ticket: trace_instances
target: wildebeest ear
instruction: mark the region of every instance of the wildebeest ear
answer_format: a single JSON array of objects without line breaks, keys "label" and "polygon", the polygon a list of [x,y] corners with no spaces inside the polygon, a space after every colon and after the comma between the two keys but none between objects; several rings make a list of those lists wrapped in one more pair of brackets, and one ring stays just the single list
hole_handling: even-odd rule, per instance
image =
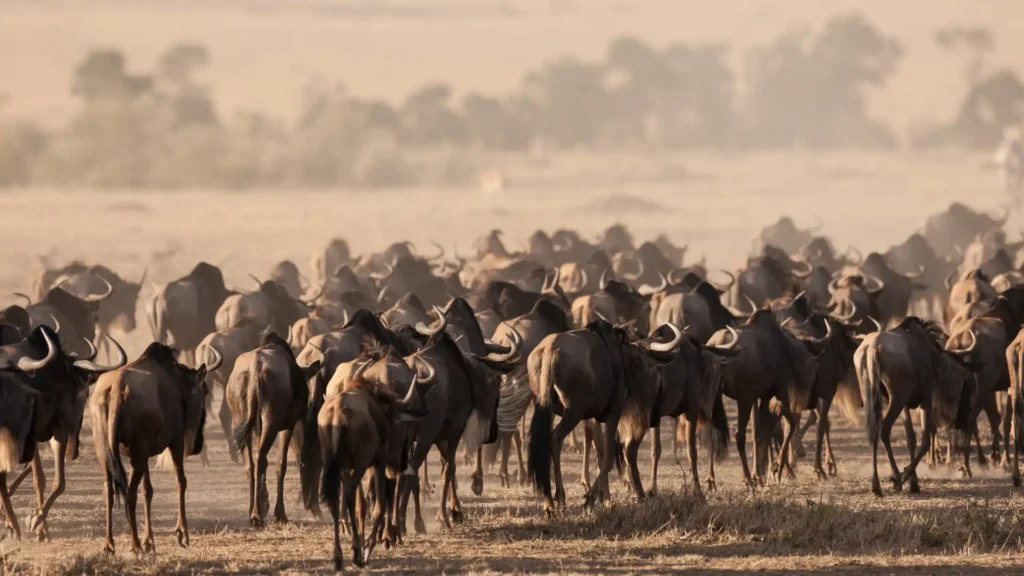
[{"label": "wildebeest ear", "polygon": [[207,368],[205,362],[196,371],[196,382],[199,383],[203,382],[205,380],[207,373]]},{"label": "wildebeest ear", "polygon": [[319,372],[321,365],[321,361],[316,359],[313,363],[308,366],[305,370],[305,377],[307,381],[315,376]]}]

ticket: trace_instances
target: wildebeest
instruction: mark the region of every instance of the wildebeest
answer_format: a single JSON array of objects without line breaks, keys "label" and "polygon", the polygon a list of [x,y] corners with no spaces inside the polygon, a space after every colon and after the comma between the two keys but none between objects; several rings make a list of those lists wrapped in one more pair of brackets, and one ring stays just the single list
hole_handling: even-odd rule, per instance
[{"label": "wildebeest", "polygon": [[[362,375],[371,360],[365,359],[350,375],[344,385],[344,391],[328,396],[317,416],[317,431],[324,464],[321,481],[321,496],[328,504],[334,527],[333,559],[336,570],[342,570],[343,556],[340,545],[342,495],[352,535],[353,562],[362,567],[368,559],[379,534],[384,527],[387,500],[385,481],[388,467],[402,468],[401,447],[389,442],[395,426],[414,421],[425,413],[417,400],[416,394],[423,394],[415,377],[404,394],[390,386],[363,379]],[[367,542],[368,548],[364,557],[362,515],[357,514],[356,495],[366,471],[372,471],[376,499],[373,512],[373,526]]]},{"label": "wildebeest", "polygon": [[[98,327],[107,334],[112,330],[118,330],[124,333],[132,333],[136,327],[136,307],[140,291],[147,275],[147,271],[143,272],[138,282],[132,282],[124,279],[107,267],[100,265],[94,265],[80,272],[66,272],[54,280],[54,284],[50,288],[59,286],[68,292],[86,301],[101,302],[98,308]],[[99,343],[107,341],[101,339]]]},{"label": "wildebeest", "polygon": [[225,286],[222,273],[218,268],[205,262],[200,262],[185,276],[155,289],[155,293],[147,303],[147,316],[155,341],[178,349],[186,360],[194,356],[194,350],[206,335],[216,330],[215,319],[216,313],[230,293]]},{"label": "wildebeest", "polygon": [[[96,349],[90,344],[90,355],[79,358],[67,353],[52,330],[46,326],[39,326],[32,331],[25,340],[0,348],[6,360],[21,366],[20,371],[28,370],[32,364],[31,358],[42,356],[53,359],[45,363],[37,363],[30,374],[10,373],[4,375],[2,384],[14,390],[28,390],[35,397],[34,411],[13,412],[16,401],[8,409],[12,410],[5,419],[20,419],[32,434],[27,438],[31,444],[50,442],[55,467],[53,484],[50,495],[44,500],[45,478],[39,453],[34,451],[31,468],[37,500],[37,510],[32,519],[31,529],[36,531],[39,541],[49,538],[46,519],[53,504],[65,489],[65,465],[67,458],[78,459],[78,442],[90,381],[99,373],[121,367],[126,360],[123,349],[114,341],[117,357],[114,366],[102,366],[95,363]],[[8,516],[8,526],[21,535],[12,511]],[[29,472],[26,468],[10,487],[11,494]],[[6,481],[0,478],[0,484],[6,490]]]},{"label": "wildebeest", "polygon": [[[760,479],[764,462],[761,450],[768,445],[761,440],[770,418],[769,401],[773,398],[777,400],[785,426],[777,478],[779,482],[788,463],[788,449],[794,433],[799,426],[801,411],[812,406],[812,391],[818,368],[817,356],[821,348],[813,352],[808,347],[820,347],[829,336],[804,342],[782,330],[770,310],[757,310],[744,324],[738,326],[740,354],[722,369],[722,392],[737,402],[738,418],[735,438],[745,479],[752,487],[756,483],[749,469],[746,452],[746,428],[754,410],[755,468]],[[720,330],[708,342],[708,346],[722,346],[734,338],[728,331]]]},{"label": "wildebeest", "polygon": [[215,313],[215,325],[217,330],[225,330],[246,319],[250,319],[277,332],[286,333],[294,322],[308,315],[319,293],[307,301],[292,297],[283,285],[271,280],[260,282],[257,279],[258,289],[248,294],[233,294],[227,297]]},{"label": "wildebeest", "polygon": [[795,253],[808,244],[813,240],[813,234],[821,228],[822,224],[820,220],[815,226],[804,229],[798,229],[791,217],[783,216],[775,223],[764,228],[759,234],[758,239],[762,247],[770,245],[776,246],[790,253]]},{"label": "wildebeest", "polygon": [[[895,328],[866,335],[854,357],[854,363],[865,398],[868,437],[872,447],[872,493],[882,496],[877,467],[877,448],[880,439],[885,449],[892,469],[891,479],[897,493],[908,480],[911,492],[920,492],[915,468],[931,447],[933,436],[939,426],[954,428],[953,441],[957,450],[964,450],[973,430],[971,403],[974,392],[975,375],[963,362],[962,358],[972,352],[974,344],[963,350],[946,351],[938,341],[945,338],[940,328],[915,317],[908,317]],[[906,426],[911,463],[901,473],[893,455],[890,439],[891,429],[902,412]],[[917,448],[910,409],[921,408],[924,418],[922,443]]]},{"label": "wildebeest", "polygon": [[[198,454],[202,451],[208,389],[205,379],[207,367],[204,363],[194,370],[176,361],[174,349],[155,341],[147,347],[140,357],[128,365],[100,376],[89,402],[96,453],[104,478],[104,491],[106,502],[106,532],[105,553],[114,554],[113,525],[113,507],[115,494],[124,499],[131,537],[131,552],[148,551],[155,552],[151,514],[152,489],[148,459],[169,450],[175,471],[178,490],[178,516],[175,532],[179,546],[189,547],[189,536],[185,510],[185,492],[187,484],[184,469],[184,456]],[[145,542],[140,544],[136,521],[136,505],[140,481],[144,484]],[[132,466],[130,481],[121,461],[122,450],[129,456]],[[219,368],[220,359],[216,358],[210,368]]]},{"label": "wildebeest", "polygon": [[277,479],[277,496],[274,514],[278,522],[287,522],[284,504],[284,483],[289,445],[296,427],[307,412],[309,393],[307,380],[319,370],[319,361],[300,370],[289,344],[273,332],[267,332],[261,339],[259,348],[238,356],[225,391],[225,400],[231,410],[234,442],[237,450],[244,453],[250,491],[249,519],[253,527],[263,526],[269,507],[266,484],[267,456],[276,439],[280,436],[280,458]]},{"label": "wildebeest", "polygon": [[[563,441],[580,421],[593,419],[604,424],[605,431],[601,440],[604,455],[597,478],[587,491],[584,504],[588,508],[602,490],[615,455],[624,450],[629,480],[638,498],[644,497],[636,461],[639,444],[652,422],[650,410],[658,395],[657,375],[648,357],[666,363],[670,358],[664,357],[676,348],[682,339],[682,332],[668,324],[676,338],[666,343],[637,341],[625,330],[601,320],[588,324],[584,329],[549,335],[529,354],[527,369],[534,398],[534,414],[530,429],[528,472],[545,499],[545,512],[552,515],[556,503],[566,504],[561,472],[561,449]],[[552,429],[554,414],[561,416],[560,422]],[[551,490],[551,474],[554,473],[555,491]]]},{"label": "wildebeest", "polygon": [[954,258],[958,256],[958,250],[963,251],[977,235],[1002,228],[1010,216],[1008,209],[1000,218],[977,212],[958,202],[953,202],[945,212],[934,214],[927,219],[924,228],[923,236],[941,257]]}]

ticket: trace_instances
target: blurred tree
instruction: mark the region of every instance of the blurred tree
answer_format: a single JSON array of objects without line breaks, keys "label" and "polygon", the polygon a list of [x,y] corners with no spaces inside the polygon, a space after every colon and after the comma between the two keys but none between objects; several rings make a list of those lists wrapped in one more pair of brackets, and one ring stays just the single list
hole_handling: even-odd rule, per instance
[{"label": "blurred tree", "polygon": [[98,100],[129,100],[151,91],[153,85],[152,78],[145,76],[131,76],[126,74],[123,55],[117,50],[94,50],[88,54],[84,61],[74,69],[72,81],[72,94],[81,98],[88,104]]},{"label": "blurred tree", "polygon": [[950,138],[959,144],[975,148],[992,148],[999,144],[1003,136],[1004,127],[1019,126],[1024,119],[1024,84],[1014,71],[1007,69],[1001,69],[980,80],[967,93],[950,128]]},{"label": "blurred tree", "polygon": [[400,135],[402,142],[415,147],[449,143],[463,143],[467,141],[467,130],[463,119],[450,108],[451,88],[444,83],[434,83],[423,87],[408,96],[398,113],[401,128]]},{"label": "blurred tree", "polygon": [[498,99],[471,92],[462,100],[461,109],[469,139],[474,144],[483,148],[499,150],[526,150],[534,136],[534,129],[521,110],[516,108],[515,102],[505,103]]},{"label": "blurred tree", "polygon": [[612,98],[605,88],[602,65],[589,65],[571,58],[563,58],[547,65],[538,71],[527,75],[524,82],[524,97],[530,101],[522,106],[531,116],[531,122],[536,125],[541,136],[550,143],[562,147],[569,147],[597,143],[602,132],[615,110]]},{"label": "blurred tree", "polygon": [[816,147],[834,147],[843,146],[866,147],[890,146],[896,143],[891,129],[866,115],[866,92],[869,88],[883,86],[892,75],[902,55],[902,49],[895,39],[884,36],[860,15],[850,14],[831,18],[821,33],[814,37],[804,32],[795,32],[784,35],[769,46],[756,50],[751,56],[746,111],[746,134],[749,144],[756,146],[788,146],[798,144]]},{"label": "blurred tree", "polygon": [[158,76],[161,86],[168,94],[173,112],[175,126],[180,127],[194,125],[218,124],[218,118],[208,88],[197,82],[196,75],[209,64],[210,58],[206,48],[198,44],[184,43],[172,47],[161,56],[158,63]]}]

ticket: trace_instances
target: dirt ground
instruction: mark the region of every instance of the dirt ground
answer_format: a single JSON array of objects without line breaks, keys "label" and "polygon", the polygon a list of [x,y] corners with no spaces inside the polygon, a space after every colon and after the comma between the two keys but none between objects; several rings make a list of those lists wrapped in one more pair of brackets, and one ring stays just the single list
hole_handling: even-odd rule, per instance
[{"label": "dirt ground", "polygon": [[[982,158],[957,155],[778,155],[661,158],[656,164],[627,157],[560,157],[541,162],[525,158],[502,158],[511,186],[504,195],[484,196],[473,190],[349,192],[288,191],[235,193],[209,191],[96,193],[29,190],[4,194],[5,225],[0,228],[0,304],[16,301],[5,294],[27,288],[42,255],[59,264],[74,258],[103,262],[135,279],[148,267],[149,278],[161,283],[185,273],[200,258],[223,267],[229,284],[247,286],[246,273],[263,274],[281,258],[292,258],[306,271],[311,253],[335,234],[348,238],[356,253],[380,248],[393,239],[408,238],[425,247],[431,239],[467,253],[472,239],[496,226],[504,229],[511,249],[536,228],[575,227],[591,237],[615,220],[626,223],[641,241],[663,231],[676,241],[690,243],[692,259],[706,254],[711,268],[730,267],[749,252],[754,231],[786,212],[805,226],[820,218],[840,249],[854,243],[865,253],[900,241],[923,224],[926,215],[960,199],[980,209],[995,209],[1002,200],[995,176]],[[527,487],[499,488],[493,470],[487,474],[484,497],[472,496],[466,466],[458,473],[467,520],[447,533],[430,520],[426,536],[412,536],[399,550],[376,550],[368,572],[489,573],[663,573],[686,570],[696,573],[797,573],[823,570],[850,573],[1019,573],[1024,567],[1024,502],[1003,471],[975,469],[975,478],[966,481],[943,468],[921,470],[923,494],[874,497],[869,492],[870,459],[863,430],[840,421],[833,432],[840,476],[824,483],[816,480],[806,460],[797,465],[798,479],[752,493],[742,488],[736,454],[718,465],[719,491],[698,502],[672,454],[669,432],[663,428],[665,452],[660,468],[658,496],[637,507],[613,474],[613,501],[594,512],[581,512],[580,456],[564,458],[570,509],[553,519],[544,519],[538,498]],[[91,449],[91,431],[83,430],[81,458],[69,466],[67,491],[50,514],[51,543],[0,541],[5,573],[309,573],[330,571],[331,532],[328,522],[313,519],[299,507],[296,468],[291,466],[285,490],[290,523],[259,530],[248,528],[245,469],[229,461],[224,438],[212,420],[208,425],[209,467],[188,461],[188,509],[193,547],[183,551],[174,544],[175,488],[170,471],[155,471],[154,517],[158,551],[156,559],[130,557],[123,513],[116,512],[118,559],[100,557],[104,529],[99,468]],[[121,338],[133,358],[152,338],[142,321],[139,330]],[[23,486],[14,499],[21,520],[30,516],[33,499]],[[646,483],[650,467],[645,443],[640,466]],[[897,456],[904,465],[907,452],[897,432]],[[426,516],[432,519],[437,495],[428,498]]]}]

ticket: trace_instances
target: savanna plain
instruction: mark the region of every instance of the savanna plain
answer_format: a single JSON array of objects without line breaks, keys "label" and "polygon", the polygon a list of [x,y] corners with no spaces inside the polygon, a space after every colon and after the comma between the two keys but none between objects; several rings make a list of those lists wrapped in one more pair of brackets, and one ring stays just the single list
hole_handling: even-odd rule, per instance
[{"label": "savanna plain", "polygon": [[[968,201],[974,208],[995,210],[1004,200],[995,174],[984,157],[959,154],[789,154],[686,155],[667,157],[580,155],[503,159],[509,184],[504,193],[484,194],[472,189],[325,191],[321,190],[122,192],[24,190],[5,193],[5,224],[0,230],[0,253],[6,265],[0,283],[2,294],[25,289],[43,258],[58,264],[74,259],[103,262],[131,279],[144,273],[158,284],[182,275],[199,259],[220,265],[230,286],[245,287],[249,272],[259,276],[285,257],[307,270],[310,255],[332,236],[346,237],[355,252],[379,250],[398,237],[468,252],[473,238],[500,227],[511,250],[534,229],[576,228],[590,238],[613,222],[625,223],[639,240],[661,233],[690,246],[689,258],[707,257],[710,269],[735,267],[750,251],[756,231],[787,213],[803,226],[820,220],[839,248],[855,244],[864,254],[897,243],[954,200]],[[870,454],[864,429],[834,414],[833,436],[839,477],[816,481],[806,458],[796,466],[798,478],[752,492],[742,484],[735,448],[716,466],[720,487],[701,500],[691,491],[684,451],[673,457],[670,428],[665,426],[657,495],[638,505],[613,476],[611,503],[583,512],[579,454],[563,457],[569,507],[548,520],[531,488],[516,484],[515,458],[512,463],[513,488],[500,488],[494,470],[487,471],[483,497],[469,493],[469,467],[462,465],[458,475],[466,520],[449,531],[430,521],[425,535],[411,535],[398,550],[377,549],[365,572],[494,573],[797,573],[823,570],[850,573],[1014,573],[1024,569],[1024,500],[1000,468],[978,469],[969,481],[942,466],[922,469],[922,495],[891,494],[878,499],[869,492]],[[86,423],[80,458],[69,466],[67,491],[50,513],[50,543],[2,541],[4,573],[322,573],[332,570],[330,522],[313,519],[301,509],[296,468],[292,465],[286,484],[289,523],[255,530],[248,526],[246,474],[242,465],[230,463],[224,436],[213,421],[207,421],[208,467],[189,459],[187,501],[192,547],[180,550],[173,541],[175,487],[171,471],[153,473],[157,557],[130,555],[122,511],[115,512],[118,557],[109,560],[102,553],[104,526],[101,477]],[[132,358],[152,339],[144,323],[132,335],[118,335]],[[13,499],[20,518],[29,517],[34,499],[26,484]],[[649,475],[648,439],[641,451],[641,474]],[[427,496],[425,516],[432,519],[438,494]],[[895,434],[897,458],[907,457],[901,433]],[[432,456],[430,468],[434,484],[441,466]],[[813,455],[811,433],[804,444]]]}]

